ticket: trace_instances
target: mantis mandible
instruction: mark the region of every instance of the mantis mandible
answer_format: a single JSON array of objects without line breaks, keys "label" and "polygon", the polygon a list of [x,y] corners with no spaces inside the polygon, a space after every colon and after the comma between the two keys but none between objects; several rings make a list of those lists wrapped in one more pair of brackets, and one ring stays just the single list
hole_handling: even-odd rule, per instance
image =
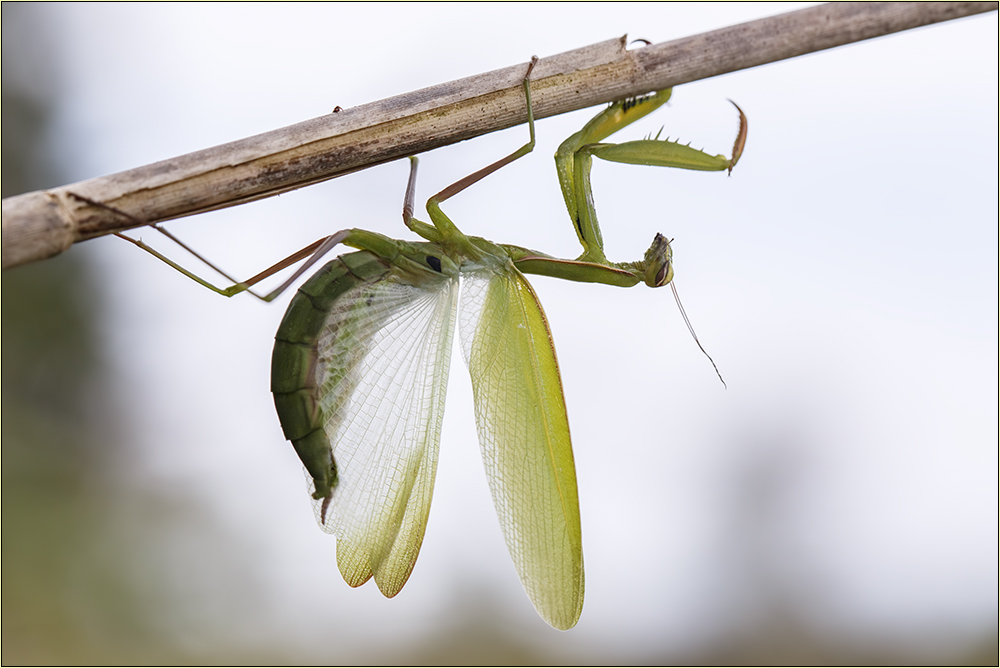
[{"label": "mantis mandible", "polygon": [[263,299],[270,301],[338,243],[357,249],[324,265],[294,295],[275,337],[271,388],[282,429],[306,468],[319,524],[337,537],[337,563],[346,582],[355,588],[373,578],[384,596],[395,597],[409,578],[421,547],[432,497],[454,331],[457,323],[473,389],[477,428],[487,477],[508,549],[527,595],[542,618],[556,629],[569,629],[578,622],[584,599],[584,571],[577,487],[568,420],[552,336],[540,303],[525,274],[628,287],[642,282],[651,287],[666,286],[673,278],[671,243],[659,233],[640,261],[615,263],[606,259],[591,192],[590,173],[593,157],[616,162],[709,171],[733,170],[747,137],[747,121],[739,106],[740,128],[730,159],[657,137],[618,144],[602,143],[608,136],[662,106],[670,97],[671,89],[611,104],[560,146],[555,156],[562,195],[584,253],[572,261],[462,233],[439,205],[495,171],[531,152],[536,142],[529,76],[537,60],[533,58],[523,81],[530,140],[518,150],[442,190],[426,202],[430,225],[413,217],[418,158],[413,157],[403,207],[404,224],[425,241],[408,243],[359,229],[343,230],[317,242],[252,278],[225,289],[212,286],[137,240],[122,236],[207,287],[232,297],[278,270],[309,257],[294,275]]}]

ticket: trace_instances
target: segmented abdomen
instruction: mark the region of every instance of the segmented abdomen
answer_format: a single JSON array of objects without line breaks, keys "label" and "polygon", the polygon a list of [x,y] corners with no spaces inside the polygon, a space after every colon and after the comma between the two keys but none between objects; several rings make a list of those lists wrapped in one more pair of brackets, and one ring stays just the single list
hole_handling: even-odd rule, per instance
[{"label": "segmented abdomen", "polygon": [[[391,269],[386,262],[367,250],[343,255],[325,265],[304,284],[293,298],[278,329],[272,357],[271,389],[284,435],[293,445],[314,483],[314,499],[327,498],[337,483],[337,470],[329,439],[324,429],[325,419],[320,410],[319,385],[317,378],[317,342],[331,311],[346,293],[381,280]],[[347,380],[356,375],[356,367],[366,352],[359,347],[349,359],[342,359],[337,371]]]}]

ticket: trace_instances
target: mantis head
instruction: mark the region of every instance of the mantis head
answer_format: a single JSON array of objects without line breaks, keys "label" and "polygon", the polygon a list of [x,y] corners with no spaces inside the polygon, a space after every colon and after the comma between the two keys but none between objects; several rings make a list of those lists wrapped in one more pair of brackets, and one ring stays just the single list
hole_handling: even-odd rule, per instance
[{"label": "mantis head", "polygon": [[667,285],[673,279],[672,252],[669,241],[661,234],[657,233],[651,245],[645,254],[643,263],[645,267],[643,279],[646,284],[651,287],[661,287]]},{"label": "mantis head", "polygon": [[641,270],[644,266],[643,279],[649,287],[660,287],[670,284],[676,303],[684,321],[692,337],[705,356],[709,359],[721,382],[726,386],[725,382],[714,361],[701,344],[682,305],[676,286],[672,281],[674,276],[672,261],[672,252],[670,241],[661,234],[657,233],[642,262],[636,264]]}]

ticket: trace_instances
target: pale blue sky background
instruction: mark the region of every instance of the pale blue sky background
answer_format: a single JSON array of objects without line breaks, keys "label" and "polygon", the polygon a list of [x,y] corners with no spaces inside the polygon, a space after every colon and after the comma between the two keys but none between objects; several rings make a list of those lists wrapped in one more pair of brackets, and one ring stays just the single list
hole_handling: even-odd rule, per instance
[{"label": "pale blue sky background", "polygon": [[[418,641],[429,632],[478,615],[571,662],[698,649],[781,612],[832,641],[947,647],[997,628],[997,16],[994,12],[682,86],[669,105],[622,134],[634,138],[659,130],[714,152],[728,152],[738,123],[727,97],[743,107],[751,124],[746,153],[732,176],[607,164],[594,166],[595,197],[610,257],[636,260],[657,231],[673,237],[678,286],[693,324],[730,384],[725,391],[691,340],[668,292],[532,280],[550,319],[563,375],[578,468],[587,576],[586,604],[577,629],[559,634],[538,618],[521,588],[502,541],[479,458],[467,372],[454,354],[435,499],[421,558],[400,596],[385,601],[373,585],[351,590],[336,571],[335,540],[315,526],[300,465],[280,431],[268,388],[270,348],[290,293],[274,304],[218,297],[113,238],[87,242],[69,252],[92,255],[113,293],[106,327],[135,444],[122,470],[133,485],[187,501],[191,516],[151,530],[157,537],[145,577],[172,583],[174,613],[165,624],[194,648],[220,636],[238,643],[288,646],[324,662],[359,662],[369,647]],[[49,5],[65,56],[65,102],[54,143],[79,180],[135,167],[397,94],[627,34],[659,42],[794,9],[788,4],[243,5],[227,4],[124,5]],[[269,200],[172,223],[170,229],[236,275],[250,275],[322,235],[351,226],[406,238],[399,215],[408,167],[403,160]],[[568,257],[579,252],[557,186],[551,154],[597,110],[586,110],[539,122],[536,152],[447,203],[448,214],[467,232]],[[523,144],[526,128],[516,128],[422,155],[418,200]]]}]

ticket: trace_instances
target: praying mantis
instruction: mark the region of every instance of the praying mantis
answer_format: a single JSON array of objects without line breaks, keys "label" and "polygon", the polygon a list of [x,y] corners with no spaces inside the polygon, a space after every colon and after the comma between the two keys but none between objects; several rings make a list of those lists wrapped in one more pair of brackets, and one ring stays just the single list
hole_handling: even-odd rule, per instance
[{"label": "praying mantis", "polygon": [[470,372],[481,452],[503,535],[523,586],[539,615],[557,630],[571,629],[581,616],[584,594],[584,571],[577,485],[568,419],[551,330],[526,273],[630,288],[640,282],[656,288],[672,283],[673,273],[671,243],[658,233],[640,261],[617,263],[607,260],[591,191],[590,174],[593,157],[623,163],[730,172],[740,158],[747,136],[747,119],[738,106],[740,129],[730,159],[657,137],[613,145],[602,140],[668,102],[671,89],[611,104],[559,147],[555,159],[562,194],[583,253],[572,261],[462,233],[439,206],[490,174],[531,152],[536,144],[529,75],[538,59],[533,58],[522,81],[530,140],[513,153],[452,184],[427,200],[428,224],[413,216],[418,160],[412,156],[403,209],[404,224],[424,241],[409,243],[359,229],[340,230],[248,280],[220,290],[138,241],[119,234],[214,291],[232,297],[293,262],[309,258],[285,283],[261,298],[269,302],[339,243],[356,249],[329,262],[298,288],[279,327],[273,351],[271,389],[282,428],[308,472],[317,519],[324,530],[336,535],[338,570],[353,588],[373,579],[384,596],[395,597],[409,578],[421,548],[433,494],[454,330],[459,328],[463,356]]}]

